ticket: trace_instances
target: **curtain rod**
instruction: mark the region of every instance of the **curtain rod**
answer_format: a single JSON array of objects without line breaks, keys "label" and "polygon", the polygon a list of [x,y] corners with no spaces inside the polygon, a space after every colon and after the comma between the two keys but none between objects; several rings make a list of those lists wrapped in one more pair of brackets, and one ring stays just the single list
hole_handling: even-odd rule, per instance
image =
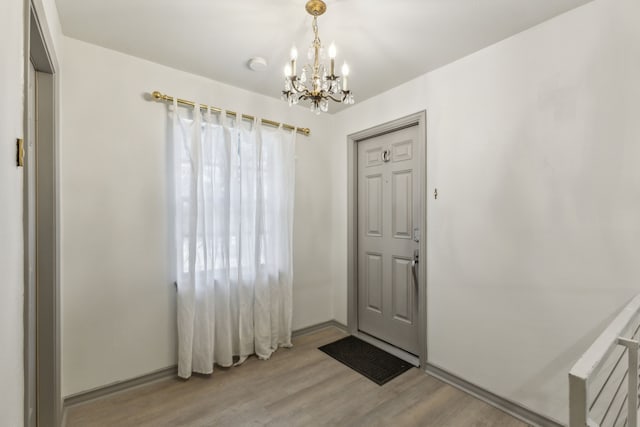
[{"label": "curtain rod", "polygon": [[[173,102],[174,98],[173,97],[162,93],[158,91],[154,91],[151,95],[155,101],[160,101]],[[282,123],[282,125],[285,129],[293,130],[306,136],[309,136],[311,132],[309,128],[300,128],[288,124]],[[195,107],[195,102],[178,98],[176,103],[183,105]],[[207,104],[200,104],[200,108],[206,110],[209,108],[213,111],[218,113],[223,112],[221,108],[205,105]],[[262,123],[273,126],[279,126],[281,123],[266,119],[261,119]],[[255,117],[247,114],[242,114],[242,119],[255,120]],[[236,117],[237,113],[232,111],[226,111],[227,115]]]}]

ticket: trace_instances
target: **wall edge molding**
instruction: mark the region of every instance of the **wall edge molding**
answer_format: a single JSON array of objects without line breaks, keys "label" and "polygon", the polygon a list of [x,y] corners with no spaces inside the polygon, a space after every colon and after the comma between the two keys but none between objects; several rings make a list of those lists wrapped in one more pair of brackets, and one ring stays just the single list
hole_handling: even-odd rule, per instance
[{"label": "wall edge molding", "polygon": [[166,367],[140,376],[125,380],[118,381],[64,397],[64,409],[68,408],[113,394],[145,385],[158,381],[177,376],[177,365]]},{"label": "wall edge molding", "polygon": [[[62,425],[66,426],[66,413],[68,408],[117,393],[150,384],[151,383],[176,377],[177,373],[177,365],[173,365],[140,376],[125,380],[115,382],[89,390],[77,393],[64,397],[63,404],[63,421]],[[334,327],[346,332],[347,330],[346,326],[335,320],[330,320],[292,331],[292,338],[310,334],[323,329]]]},{"label": "wall edge molding", "polygon": [[427,363],[425,370],[428,374],[462,391],[475,397],[500,410],[507,413],[512,416],[533,426],[540,427],[563,427],[564,425],[555,420],[536,412],[517,403],[496,394],[459,377],[431,363]]},{"label": "wall edge molding", "polygon": [[292,332],[292,338],[296,338],[305,335],[324,329],[331,327],[337,328],[343,331],[343,332],[347,332],[347,326],[341,323],[336,320],[332,319],[332,320],[327,321],[316,324],[306,327],[298,329]]}]

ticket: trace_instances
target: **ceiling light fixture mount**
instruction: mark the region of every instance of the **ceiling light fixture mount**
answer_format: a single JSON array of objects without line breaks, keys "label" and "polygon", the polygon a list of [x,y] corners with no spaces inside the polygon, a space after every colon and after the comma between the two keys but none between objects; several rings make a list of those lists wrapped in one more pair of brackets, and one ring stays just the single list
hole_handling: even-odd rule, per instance
[{"label": "ceiling light fixture mount", "polygon": [[310,0],[306,3],[305,7],[306,11],[311,15],[315,17],[319,16],[325,13],[327,8],[326,9],[326,4],[321,0]]},{"label": "ceiling light fixture mount", "polygon": [[332,43],[329,48],[328,53],[331,65],[327,67],[320,61],[326,57],[318,32],[317,17],[325,13],[327,5],[321,0],[309,0],[306,4],[305,9],[313,18],[312,26],[314,33],[314,39],[308,52],[308,59],[313,62],[302,67],[300,75],[297,75],[297,59],[298,53],[296,48],[292,46],[290,62],[285,66],[285,81],[282,93],[282,99],[288,102],[290,106],[296,104],[300,101],[310,101],[310,109],[317,114],[328,111],[329,100],[350,105],[354,103],[354,98],[348,86],[349,67],[345,62],[342,67],[342,77],[335,74],[336,46]]}]

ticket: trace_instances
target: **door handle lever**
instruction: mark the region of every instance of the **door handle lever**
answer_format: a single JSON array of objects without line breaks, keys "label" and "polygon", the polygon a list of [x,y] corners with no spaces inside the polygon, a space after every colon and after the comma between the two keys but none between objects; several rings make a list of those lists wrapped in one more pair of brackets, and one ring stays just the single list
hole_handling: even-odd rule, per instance
[{"label": "door handle lever", "polygon": [[414,283],[417,287],[418,283],[418,277],[417,266],[419,263],[419,249],[415,249],[414,252],[411,268],[412,268],[412,272],[414,280]]}]

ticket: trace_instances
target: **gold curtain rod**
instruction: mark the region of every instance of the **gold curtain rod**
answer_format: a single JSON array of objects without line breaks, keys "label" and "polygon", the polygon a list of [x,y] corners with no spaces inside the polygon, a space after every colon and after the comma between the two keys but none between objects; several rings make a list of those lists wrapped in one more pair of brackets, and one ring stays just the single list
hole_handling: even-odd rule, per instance
[{"label": "gold curtain rod", "polygon": [[[158,91],[155,91],[151,94],[154,100],[159,101],[174,102],[174,97],[162,93]],[[293,130],[306,136],[309,136],[311,132],[309,128],[300,128],[288,124],[282,123],[282,126],[286,129]],[[213,111],[218,113],[223,112],[221,108],[206,105],[201,103],[200,108],[206,111],[209,107]],[[191,106],[191,107],[195,106],[195,102],[178,98],[177,103],[182,105]],[[279,122],[266,119],[261,119],[262,123],[278,127],[281,123]],[[253,120],[257,119],[252,115],[242,114],[242,119]],[[237,116],[237,113],[232,111],[226,111],[227,115],[233,116]]]}]

